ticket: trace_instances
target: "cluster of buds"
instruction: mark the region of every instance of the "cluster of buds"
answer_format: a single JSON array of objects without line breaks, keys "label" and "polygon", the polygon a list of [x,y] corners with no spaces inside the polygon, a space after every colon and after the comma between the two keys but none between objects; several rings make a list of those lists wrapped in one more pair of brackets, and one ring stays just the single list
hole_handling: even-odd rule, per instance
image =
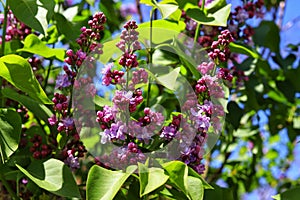
[{"label": "cluster of buds", "polygon": [[244,71],[239,70],[234,66],[229,69],[225,68],[220,68],[218,71],[217,76],[218,78],[222,78],[229,87],[233,87],[233,83],[235,83],[235,86],[238,88],[242,86],[244,82],[244,81],[248,81],[248,77],[246,75],[245,77]]},{"label": "cluster of buds", "polygon": [[213,42],[211,46],[211,50],[208,54],[211,59],[218,65],[220,61],[221,62],[226,62],[228,59],[230,55],[230,51],[228,46],[231,41],[232,43],[233,39],[233,38],[229,30],[224,30],[220,33],[222,34],[218,36],[218,40]]},{"label": "cluster of buds", "polygon": [[60,112],[64,117],[66,113],[68,108],[68,98],[63,94],[55,93],[53,99],[52,97],[52,101],[54,104],[54,110]]},{"label": "cluster of buds", "polygon": [[[7,14],[7,26],[5,38],[5,41],[10,41],[14,39],[18,39],[22,40],[28,35],[32,33],[31,28],[30,28],[23,23],[18,20],[14,15],[10,9]],[[4,16],[2,13],[0,16],[0,25],[2,26],[4,23]],[[2,43],[2,38],[0,38],[0,43]]]},{"label": "cluster of buds", "polygon": [[128,21],[123,27],[126,29],[122,31],[120,38],[122,39],[116,45],[123,53],[119,61],[119,64],[126,68],[126,69],[133,68],[138,66],[137,58],[135,54],[133,52],[142,48],[138,40],[138,34],[139,34],[135,29],[139,28],[138,27],[135,21]]},{"label": "cluster of buds", "polygon": [[237,6],[231,14],[229,22],[228,27],[232,34],[235,39],[244,40],[242,41],[248,44],[251,44],[252,40],[251,38],[254,34],[254,30],[251,26],[246,23],[246,20],[249,19],[256,17],[257,18],[263,18],[265,12],[263,10],[264,1],[262,0],[257,0],[256,2],[250,1],[246,2],[243,6]]},{"label": "cluster of buds", "polygon": [[62,158],[67,165],[72,169],[78,169],[80,166],[79,162],[79,158],[83,157],[84,155],[87,151],[85,147],[82,142],[75,138],[76,139],[72,139],[65,147],[61,153],[62,157]]},{"label": "cluster of buds", "polygon": [[32,144],[31,149],[30,147],[30,152],[32,152],[35,159],[40,159],[45,158],[50,155],[51,155],[52,151],[51,147],[49,145],[43,144],[42,143],[42,136],[36,134],[33,138],[30,139],[30,141]]},{"label": "cluster of buds", "polygon": [[104,29],[104,28],[103,24],[106,22],[106,18],[104,14],[101,12],[99,12],[94,14],[92,19],[88,21],[88,23],[90,27],[89,28],[83,27],[81,29],[81,34],[79,38],[75,41],[81,46],[81,49],[86,49],[86,52],[89,52],[95,50],[96,47],[100,48],[102,47],[97,44],[101,38],[100,32]]},{"label": "cluster of buds", "polygon": [[105,66],[105,67],[102,71],[103,76],[102,79],[102,84],[107,86],[111,84],[118,84],[122,82],[122,78],[125,72],[117,70],[112,70],[113,64],[114,63],[110,63]]}]

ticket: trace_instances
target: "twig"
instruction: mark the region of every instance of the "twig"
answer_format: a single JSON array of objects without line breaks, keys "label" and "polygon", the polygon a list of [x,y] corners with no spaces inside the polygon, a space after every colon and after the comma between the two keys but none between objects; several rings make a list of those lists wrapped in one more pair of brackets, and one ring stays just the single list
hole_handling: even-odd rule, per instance
[{"label": "twig", "polygon": [[143,16],[141,11],[140,0],[136,0],[136,5],[139,18],[140,23],[144,22],[143,21]]}]

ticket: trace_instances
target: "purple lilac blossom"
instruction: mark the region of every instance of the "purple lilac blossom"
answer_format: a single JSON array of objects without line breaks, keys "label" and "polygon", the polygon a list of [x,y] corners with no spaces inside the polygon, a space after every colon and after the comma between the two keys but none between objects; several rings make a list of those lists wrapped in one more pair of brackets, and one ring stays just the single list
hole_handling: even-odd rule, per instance
[{"label": "purple lilac blossom", "polygon": [[69,78],[67,74],[61,74],[60,76],[59,74],[56,80],[56,84],[55,88],[62,89],[70,86],[71,84],[71,80],[70,82]]},{"label": "purple lilac blossom", "polygon": [[66,165],[70,166],[71,169],[76,169],[80,168],[80,166],[79,162],[78,157],[74,157],[73,153],[72,155],[72,150],[68,150],[67,153],[68,153],[68,157],[66,158],[64,162],[65,162]]}]

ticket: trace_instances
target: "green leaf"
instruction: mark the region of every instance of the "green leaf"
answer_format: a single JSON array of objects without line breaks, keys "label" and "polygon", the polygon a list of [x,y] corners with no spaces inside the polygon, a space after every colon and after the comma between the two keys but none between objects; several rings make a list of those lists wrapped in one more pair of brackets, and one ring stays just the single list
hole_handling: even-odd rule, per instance
[{"label": "green leaf", "polygon": [[254,29],[255,34],[253,36],[253,41],[259,46],[267,47],[268,48],[273,52],[279,52],[279,46],[280,42],[279,29],[275,22],[271,21],[262,21],[258,27]]},{"label": "green leaf", "polygon": [[140,0],[140,3],[143,4],[150,6],[151,6],[155,7],[156,5],[156,1],[152,0]]},{"label": "green leaf", "polygon": [[157,7],[161,14],[163,19],[166,19],[167,18],[172,14],[178,10],[178,6],[177,5],[167,4],[163,4],[159,3],[158,2]]},{"label": "green leaf", "polygon": [[52,104],[52,102],[47,96],[45,93],[37,80],[34,75],[30,65],[27,60],[19,56],[15,55],[7,55],[0,58],[0,76],[7,80],[9,82],[17,88],[21,90],[26,93],[35,100],[41,103],[48,104]]},{"label": "green leaf", "polygon": [[137,168],[137,166],[129,166],[126,171],[126,173],[124,173],[120,171],[113,171],[94,165],[90,170],[88,175],[87,184],[87,199],[94,200],[100,200],[98,199],[105,200],[109,200],[113,199],[120,189],[123,184],[127,179]]},{"label": "green leaf", "polygon": [[158,82],[160,84],[171,90],[174,90],[175,88],[176,81],[180,71],[180,67],[178,67],[171,71],[167,74],[157,77],[156,78],[156,79]]},{"label": "green leaf", "polygon": [[61,61],[64,61],[65,54],[65,50],[61,48],[56,48],[54,49],[50,48],[39,39],[36,35],[32,34],[29,34],[25,39],[24,43],[24,47],[16,51],[19,52],[28,52],[34,54],[36,54],[42,56],[46,58],[55,58]]},{"label": "green leaf", "polygon": [[199,0],[188,0],[190,1],[184,0],[176,0],[176,1],[178,4],[180,9],[183,9],[186,5],[187,4],[191,4],[197,6],[198,6]]},{"label": "green leaf", "polygon": [[242,54],[250,56],[254,58],[260,58],[259,54],[258,54],[255,52],[251,50],[247,47],[241,44],[239,44],[231,42],[229,45],[231,53],[232,52],[233,52]]},{"label": "green leaf", "polygon": [[20,115],[16,112],[12,110],[6,109],[0,109],[0,148],[1,146],[0,153],[1,155],[0,160],[2,163],[18,149],[18,146],[20,138],[21,133],[22,123]]},{"label": "green leaf", "polygon": [[212,14],[210,13],[206,16],[204,12],[199,8],[195,9],[197,8],[188,9],[186,13],[189,16],[197,22],[201,24],[213,26],[221,26],[226,27],[227,25],[227,20],[229,16],[231,7],[231,4],[229,4],[218,10],[214,13]]},{"label": "green leaf", "polygon": [[280,194],[274,195],[276,196],[272,196],[272,198],[274,198],[276,200],[298,200],[299,198],[300,187],[298,187],[291,189],[287,190],[284,192]]},{"label": "green leaf", "polygon": [[3,95],[6,97],[11,99],[20,103],[33,113],[37,118],[41,119],[47,123],[48,123],[48,118],[50,118],[53,114],[51,110],[49,108],[42,104],[24,95],[20,94],[14,90],[9,88],[5,88],[1,90]]},{"label": "green leaf", "polygon": [[140,197],[144,196],[144,195],[148,194],[153,191],[160,187],[167,182],[167,181],[169,177],[168,176],[164,174],[164,170],[159,168],[149,168],[145,165],[141,163],[138,163],[139,172],[140,178]]},{"label": "green leaf", "polygon": [[7,2],[14,14],[17,18],[28,26],[38,31],[44,35],[45,35],[48,27],[48,23],[53,14],[54,6],[55,5],[53,0],[8,0]]},{"label": "green leaf", "polygon": [[162,164],[163,167],[166,171],[169,176],[169,180],[179,189],[184,193],[185,193],[188,198],[194,200],[198,200],[203,198],[203,191],[204,191],[202,178],[198,178],[197,176],[189,176],[189,168],[185,163],[178,161],[173,161],[166,163]]},{"label": "green leaf", "polygon": [[112,106],[113,105],[112,102],[104,98],[97,95],[95,95],[94,98],[94,103],[99,106],[102,107],[106,105],[108,106]]},{"label": "green leaf", "polygon": [[221,8],[225,6],[226,6],[226,0],[215,0],[213,1],[206,6],[205,5],[205,9],[206,9],[208,13],[213,13],[220,9]]},{"label": "green leaf", "polygon": [[[181,21],[177,22],[178,21],[165,20],[161,19],[163,20],[155,20],[153,21],[152,42],[156,44],[160,44],[166,41],[171,40],[178,37],[179,33],[185,29],[185,23]],[[149,41],[150,39],[150,30],[151,32],[150,26],[150,22],[147,22],[140,24],[137,30],[139,33],[139,40],[142,41]],[[148,45],[150,44],[144,44],[146,45],[144,46]]]},{"label": "green leaf", "polygon": [[243,109],[240,108],[236,102],[232,101],[230,101],[227,105],[227,109],[229,113],[226,115],[226,119],[227,118],[234,128],[234,129],[238,129],[239,125],[240,125],[240,121],[244,113]]},{"label": "green leaf", "polygon": [[275,195],[273,195],[272,198],[276,200],[281,200],[281,195],[279,194]]},{"label": "green leaf", "polygon": [[223,200],[234,200],[233,195],[233,193],[231,189],[226,188],[222,188],[217,185],[213,184],[214,190],[205,190],[204,195],[204,200],[210,200],[214,199]]},{"label": "green leaf", "polygon": [[72,41],[74,41],[78,38],[80,34],[80,30],[75,28],[73,24],[69,21],[61,14],[59,13],[55,13],[54,16],[54,20],[55,18],[57,28],[60,34],[62,34],[68,39]]},{"label": "green leaf", "polygon": [[190,167],[188,167],[188,175],[191,176],[195,177],[199,179],[201,179],[204,189],[214,189],[213,187],[206,182],[206,179],[205,181],[201,175],[200,175]]},{"label": "green leaf", "polygon": [[186,194],[187,194],[187,190],[188,184],[187,185],[188,177],[188,170],[187,166],[183,163],[179,161],[172,161],[162,165],[162,166],[166,171],[169,176],[170,181],[181,190]]},{"label": "green leaf", "polygon": [[187,181],[188,191],[190,196],[192,200],[199,200],[203,199],[204,191],[203,184],[202,186],[202,181],[200,179],[190,176],[189,175]]},{"label": "green leaf", "polygon": [[76,183],[70,170],[62,161],[55,159],[51,158],[51,159],[45,161],[39,160],[33,161],[27,170],[17,164],[16,165],[20,171],[24,174],[31,180],[40,187],[48,191],[60,196],[65,197],[70,197],[68,198],[75,197],[80,198],[81,196],[78,188]]},{"label": "green leaf", "polygon": [[121,40],[119,39],[113,39],[115,40],[108,41],[104,43],[103,44],[103,53],[100,57],[99,59],[103,64],[107,64],[110,60],[111,59],[116,59],[122,55],[122,51],[118,48],[116,47],[116,43],[117,43]]},{"label": "green leaf", "polygon": [[233,131],[233,136],[240,138],[243,137],[250,137],[258,133],[258,131],[256,130],[252,130],[248,128],[243,129],[241,128],[240,128],[235,131]]}]

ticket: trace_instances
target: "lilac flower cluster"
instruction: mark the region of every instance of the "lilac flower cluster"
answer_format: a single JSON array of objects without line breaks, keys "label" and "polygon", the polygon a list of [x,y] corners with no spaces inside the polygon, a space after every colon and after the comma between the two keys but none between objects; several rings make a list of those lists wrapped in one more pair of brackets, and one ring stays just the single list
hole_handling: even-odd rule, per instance
[{"label": "lilac flower cluster", "polygon": [[132,92],[133,91],[127,91],[123,90],[119,91],[116,91],[115,95],[112,101],[113,101],[115,108],[119,110],[121,112],[125,111],[129,109],[129,112],[134,112],[139,104],[141,104],[143,100],[142,91],[139,89],[137,89]]},{"label": "lilac flower cluster", "polygon": [[122,31],[120,38],[122,39],[116,45],[123,53],[119,61],[119,64],[126,68],[126,69],[133,68],[138,66],[137,58],[135,54],[133,52],[142,48],[138,40],[138,36],[139,34],[135,29],[139,28],[138,27],[135,21],[128,21],[123,27],[126,29]]},{"label": "lilac flower cluster", "polygon": [[228,87],[233,87],[235,82],[235,87],[238,88],[242,86],[245,81],[248,81],[248,77],[246,76],[245,75],[243,71],[237,69],[234,66],[229,69],[225,68],[221,68],[218,70],[217,77],[222,79],[224,80]]},{"label": "lilac flower cluster", "polygon": [[47,144],[43,144],[42,137],[39,135],[35,134],[33,138],[30,139],[30,141],[32,144],[32,146],[30,148],[30,152],[34,153],[33,154],[33,158],[38,159],[46,158],[47,156],[51,155],[52,151],[52,148],[48,145]]},{"label": "lilac flower cluster", "polygon": [[141,68],[141,69],[136,70],[138,71],[133,71],[132,76],[131,82],[132,81],[129,86],[130,91],[131,90],[135,90],[134,89],[137,84],[143,83],[147,83],[148,81],[148,73],[145,69]]},{"label": "lilac flower cluster", "polygon": [[[32,33],[31,28],[30,28],[23,23],[18,20],[14,15],[10,9],[7,14],[7,27],[6,31],[5,40],[6,42],[10,41],[14,39],[18,39],[22,40],[28,35]],[[0,14],[0,26],[3,26],[4,22],[4,14]],[[2,43],[2,38],[0,38],[0,43]]]},{"label": "lilac flower cluster", "polygon": [[215,66],[215,63],[213,62],[208,62],[210,63],[204,62],[202,62],[197,68],[199,72],[201,72],[202,75],[209,74],[211,73]]},{"label": "lilac flower cluster", "polygon": [[246,23],[247,19],[251,19],[255,17],[258,18],[263,18],[265,12],[263,9],[264,1],[262,0],[257,0],[256,2],[252,1],[245,2],[243,6],[237,6],[231,14],[228,26],[228,28],[231,32],[234,38],[240,40],[248,44],[252,44],[252,37],[254,33],[254,29],[248,24]]},{"label": "lilac flower cluster", "polygon": [[228,46],[231,41],[232,43],[233,39],[233,38],[229,30],[224,30],[220,33],[222,34],[218,36],[218,40],[213,42],[211,46],[211,50],[208,54],[211,59],[212,59],[218,66],[219,62],[223,62],[227,61],[230,55],[230,51]]},{"label": "lilac flower cluster", "polygon": [[203,163],[201,163],[204,153],[204,148],[203,148],[207,139],[207,135],[204,131],[202,134],[197,134],[192,143],[192,144],[183,151],[181,156],[180,159],[182,161],[194,169],[197,173],[202,174],[204,173],[205,167]]},{"label": "lilac flower cluster", "polygon": [[107,86],[111,84],[118,84],[122,82],[122,78],[125,72],[117,70],[112,70],[113,64],[114,63],[110,63],[105,66],[105,67],[102,71],[103,76],[102,80],[102,84]]},{"label": "lilac flower cluster", "polygon": [[72,150],[67,150],[67,155],[68,153],[67,157],[64,162],[65,162],[66,165],[70,166],[71,169],[76,169],[80,168],[80,165],[78,157],[74,157],[73,152],[72,154]]},{"label": "lilac flower cluster", "polygon": [[[167,146],[174,139],[174,144],[178,144],[176,148],[180,151],[180,155],[175,158],[186,163],[199,173],[203,173],[205,167],[201,162],[203,158],[205,142],[207,141],[208,133],[213,127],[218,132],[221,128],[220,117],[224,116],[224,114],[222,106],[213,104],[211,98],[224,98],[224,93],[220,84],[217,76],[212,76],[216,67],[215,62],[201,63],[197,69],[204,75],[197,82],[195,86],[196,94],[191,94],[187,95],[187,99],[182,107],[182,113],[174,115],[171,122],[166,122],[165,118],[161,112],[156,112],[147,107],[144,108],[144,112],[136,112],[143,102],[142,90],[138,88],[139,84],[143,84],[148,83],[148,74],[146,70],[138,68],[132,69],[138,66],[134,51],[140,48],[138,37],[137,26],[134,21],[130,21],[124,25],[125,30],[121,33],[121,41],[116,45],[123,53],[118,63],[123,66],[123,71],[113,70],[113,64],[108,64],[102,71],[102,84],[107,86],[111,84],[119,84],[122,89],[115,91],[115,95],[112,99],[113,106],[104,106],[101,110],[97,112],[97,120],[102,130],[100,133],[102,144],[112,143],[118,146],[108,155],[103,155],[95,161],[100,165],[107,167],[112,166],[118,166],[130,164],[134,164],[145,160],[145,153],[151,149],[151,145],[155,143],[161,144],[158,148]],[[223,31],[221,36],[218,41],[217,47],[222,49],[227,48],[231,40],[230,33]],[[127,73],[127,80],[123,79],[124,69]],[[129,75],[132,71],[132,76]]]},{"label": "lilac flower cluster", "polygon": [[102,54],[102,49],[101,51],[102,46],[99,42],[99,41],[101,38],[100,32],[104,29],[104,28],[103,24],[106,22],[106,18],[104,14],[102,12],[98,12],[93,15],[93,19],[88,21],[88,26],[89,24],[90,28],[83,27],[81,28],[81,32],[82,32],[80,36],[76,41],[81,47],[82,50],[86,52],[95,51],[99,54]]}]

